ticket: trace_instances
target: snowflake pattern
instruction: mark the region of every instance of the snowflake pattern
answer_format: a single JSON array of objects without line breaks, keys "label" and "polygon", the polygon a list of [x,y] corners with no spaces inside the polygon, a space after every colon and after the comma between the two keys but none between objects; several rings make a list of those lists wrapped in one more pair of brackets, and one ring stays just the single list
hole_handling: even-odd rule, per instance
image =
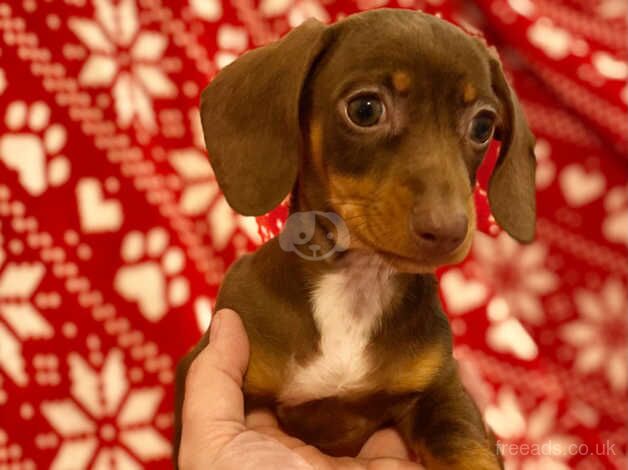
[{"label": "snowflake pattern", "polygon": [[33,295],[45,274],[44,266],[39,263],[20,263],[8,262],[0,273],[0,370],[5,372],[17,385],[25,386],[29,382],[25,363],[22,352],[22,342],[31,339],[50,339],[53,335],[53,328],[40,313],[33,303]]},{"label": "snowflake pattern", "polygon": [[[484,414],[486,421],[491,427],[505,441],[498,441],[498,447],[504,456],[506,470],[569,470],[568,460],[570,453],[570,447],[578,443],[577,439],[565,433],[556,432],[558,407],[555,402],[547,401],[542,403],[530,412],[525,413],[519,399],[512,389],[504,387],[499,390],[495,403],[487,407]],[[527,445],[528,452],[523,452],[523,444]]]},{"label": "snowflake pattern", "polygon": [[594,292],[587,289],[579,289],[575,294],[574,298],[580,318],[564,325],[559,332],[565,342],[577,349],[574,367],[579,373],[586,374],[599,371],[603,373],[613,389],[621,392],[627,389],[628,381],[628,355],[626,323],[626,313],[628,306],[626,299],[628,294],[624,285],[617,279],[610,279],[606,281],[600,292]]},{"label": "snowflake pattern", "polygon": [[172,151],[168,160],[186,183],[179,200],[179,207],[184,214],[193,215],[200,215],[207,214],[207,219],[213,246],[218,250],[224,249],[237,231],[241,232],[251,241],[256,244],[261,243],[257,224],[254,217],[246,217],[235,213],[229,206],[224,197],[220,192],[212,169],[205,155],[193,148]]},{"label": "snowflake pattern", "polygon": [[176,95],[178,89],[163,71],[160,62],[168,45],[167,38],[158,32],[140,30],[139,19],[135,0],[123,0],[116,4],[111,0],[94,0],[95,19],[71,18],[68,25],[90,51],[90,55],[82,68],[78,78],[80,83],[92,87],[111,87],[119,124],[127,127],[136,116],[147,130],[156,131],[156,126],[152,98],[169,98]]},{"label": "snowflake pattern", "polygon": [[519,319],[534,325],[540,324],[545,318],[541,297],[554,291],[558,288],[559,280],[555,273],[545,267],[548,249],[543,243],[537,242],[528,246],[519,245],[505,233],[501,232],[495,239],[482,233],[478,233],[474,241],[473,250],[475,271],[478,279],[491,288],[494,293],[493,301],[497,303],[493,317],[501,319],[511,315]]},{"label": "snowflake pattern", "polygon": [[122,353],[118,350],[110,350],[100,371],[96,371],[84,358],[77,354],[71,354],[68,359],[72,382],[71,398],[42,402],[41,407],[42,414],[62,440],[59,448],[50,468],[56,470],[71,468],[86,468],[93,458],[93,468],[110,468],[141,469],[149,462],[170,456],[170,443],[151,425],[163,397],[163,390],[159,388],[130,388]]}]

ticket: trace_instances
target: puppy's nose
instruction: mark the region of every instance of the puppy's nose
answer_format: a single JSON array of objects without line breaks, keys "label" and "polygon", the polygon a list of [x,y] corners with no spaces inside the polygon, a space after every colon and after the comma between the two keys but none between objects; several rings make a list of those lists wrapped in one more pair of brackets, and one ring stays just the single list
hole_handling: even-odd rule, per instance
[{"label": "puppy's nose", "polygon": [[413,211],[411,222],[412,229],[420,245],[436,253],[445,254],[452,252],[463,242],[466,236],[468,228],[468,218],[464,212],[454,213],[447,213],[443,211],[437,214],[434,210]]}]

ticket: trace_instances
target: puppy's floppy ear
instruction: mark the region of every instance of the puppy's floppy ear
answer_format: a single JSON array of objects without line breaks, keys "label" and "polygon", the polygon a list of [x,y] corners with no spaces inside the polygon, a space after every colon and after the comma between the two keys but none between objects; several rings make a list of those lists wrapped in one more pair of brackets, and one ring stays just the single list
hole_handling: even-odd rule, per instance
[{"label": "puppy's floppy ear", "polygon": [[534,153],[535,139],[528,125],[520,104],[513,90],[506,81],[500,61],[489,51],[493,89],[502,104],[503,114],[497,138],[502,141],[499,156],[489,182],[488,194],[491,210],[498,224],[516,240],[527,243],[533,240],[535,232],[536,211],[535,180],[536,161]]},{"label": "puppy's floppy ear", "polygon": [[279,41],[246,53],[219,73],[201,94],[201,118],[206,145],[217,180],[229,204],[238,212],[245,215],[262,215],[278,205],[291,190],[295,181],[298,169],[298,160],[302,147],[299,119],[299,105],[302,89],[313,63],[324,48],[324,32],[328,27],[311,18]]}]

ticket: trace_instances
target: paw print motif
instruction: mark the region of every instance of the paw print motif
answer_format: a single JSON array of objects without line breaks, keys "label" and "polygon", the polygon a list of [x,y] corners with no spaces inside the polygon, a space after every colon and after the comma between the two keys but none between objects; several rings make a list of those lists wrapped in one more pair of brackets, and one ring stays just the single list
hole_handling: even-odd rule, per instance
[{"label": "paw print motif", "polygon": [[119,269],[114,278],[114,288],[122,297],[131,302],[136,302],[142,314],[150,321],[157,322],[168,312],[169,308],[181,306],[189,299],[189,285],[187,279],[180,274],[185,266],[185,257],[181,248],[169,246],[169,235],[165,229],[157,227],[144,234],[137,231],[133,231],[127,234],[122,242],[121,253],[122,259],[128,264]]},{"label": "paw print motif", "polygon": [[65,128],[59,124],[50,124],[50,109],[44,102],[38,101],[29,106],[24,101],[14,101],[7,107],[4,122],[9,132],[0,137],[0,161],[10,168],[18,173],[19,180],[25,190],[33,196],[38,196],[45,192],[49,186],[60,186],[66,182],[70,174],[70,162],[61,152],[66,143],[67,134]]}]

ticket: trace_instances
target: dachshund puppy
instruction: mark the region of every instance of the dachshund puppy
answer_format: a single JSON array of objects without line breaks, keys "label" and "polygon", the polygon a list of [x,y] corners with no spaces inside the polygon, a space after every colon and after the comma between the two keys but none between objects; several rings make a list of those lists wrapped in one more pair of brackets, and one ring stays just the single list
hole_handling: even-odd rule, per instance
[{"label": "dachshund puppy", "polygon": [[[247,53],[220,72],[202,94],[201,111],[205,140],[216,177],[230,205],[242,215],[266,214],[291,193],[291,215],[281,235],[235,262],[224,279],[215,308],[232,308],[241,315],[251,343],[251,356],[244,387],[247,407],[271,406],[286,431],[332,455],[353,455],[376,429],[394,425],[428,469],[495,470],[503,467],[491,434],[461,383],[452,354],[452,335],[438,298],[435,268],[461,261],[469,251],[475,227],[474,191],[476,172],[492,138],[502,141],[499,156],[489,184],[489,201],[497,223],[517,240],[530,243],[535,231],[534,141],[514,92],[507,83],[498,60],[482,42],[443,20],[420,12],[382,9],[357,14],[328,27],[310,19],[279,41]],[[192,360],[207,343],[207,335],[179,366],[175,448],[177,453],[186,372]]]}]

